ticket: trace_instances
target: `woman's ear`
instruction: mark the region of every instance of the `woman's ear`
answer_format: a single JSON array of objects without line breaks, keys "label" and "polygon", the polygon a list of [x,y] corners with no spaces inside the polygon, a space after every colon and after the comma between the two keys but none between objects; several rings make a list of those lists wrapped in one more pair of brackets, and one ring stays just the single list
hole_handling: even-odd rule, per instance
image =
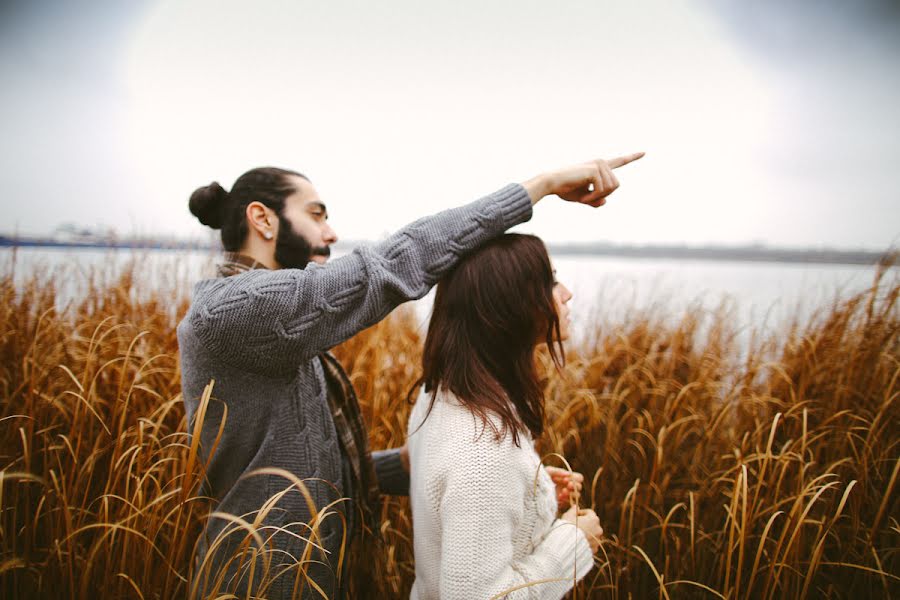
[{"label": "woman's ear", "polygon": [[248,204],[245,210],[246,219],[251,231],[255,231],[258,235],[266,240],[270,240],[274,239],[276,231],[276,226],[274,216],[268,208],[257,200]]}]

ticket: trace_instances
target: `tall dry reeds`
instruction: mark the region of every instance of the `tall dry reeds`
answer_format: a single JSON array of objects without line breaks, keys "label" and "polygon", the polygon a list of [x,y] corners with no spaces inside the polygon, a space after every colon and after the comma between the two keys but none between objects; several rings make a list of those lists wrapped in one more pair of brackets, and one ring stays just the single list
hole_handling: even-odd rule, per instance
[{"label": "tall dry reeds", "polygon": [[[746,349],[726,308],[709,314],[694,308],[676,319],[657,311],[634,312],[623,322],[599,322],[581,347],[571,348],[564,372],[554,372],[545,354],[538,354],[547,367],[548,428],[538,450],[553,464],[559,452],[587,477],[581,504],[595,508],[607,533],[595,568],[573,593],[577,598],[779,598],[900,597],[900,532],[897,497],[900,462],[900,319],[897,302],[900,286],[895,278],[876,284],[870,292],[821,308],[809,322],[795,322],[777,336],[756,336]],[[138,263],[115,274],[82,271],[79,299],[60,305],[59,278],[44,272],[16,278],[9,266],[0,278],[0,595],[5,598],[185,598],[196,570],[191,556],[211,504],[198,495],[203,468],[181,406],[175,325],[188,306],[183,282],[147,288]],[[422,332],[411,311],[400,311],[336,349],[358,390],[374,448],[402,445],[409,408],[407,393],[417,374]],[[382,544],[351,549],[358,569],[366,574],[353,580],[353,597],[406,597],[414,576],[410,507],[404,498],[387,498],[383,505]]]}]

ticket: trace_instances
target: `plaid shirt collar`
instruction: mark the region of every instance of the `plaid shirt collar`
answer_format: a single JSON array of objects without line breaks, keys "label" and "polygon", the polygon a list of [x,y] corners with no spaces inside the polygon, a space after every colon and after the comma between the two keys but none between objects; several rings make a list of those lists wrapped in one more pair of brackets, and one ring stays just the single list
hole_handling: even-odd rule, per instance
[{"label": "plaid shirt collar", "polygon": [[[358,400],[349,378],[338,360],[329,352],[323,352],[318,357],[321,363],[326,382],[327,398],[335,427],[339,437],[342,449],[351,466],[350,478],[353,498],[358,504],[365,528],[377,536],[381,534],[376,509],[380,496],[374,466],[368,444],[368,437],[360,411]],[[224,252],[223,260],[218,266],[219,277],[228,277],[257,269],[266,269],[267,267],[253,258],[236,252]]]},{"label": "plaid shirt collar", "polygon": [[253,258],[249,256],[235,252],[224,252],[222,261],[218,266],[218,273],[219,277],[227,277],[256,269],[266,269],[267,267]]}]

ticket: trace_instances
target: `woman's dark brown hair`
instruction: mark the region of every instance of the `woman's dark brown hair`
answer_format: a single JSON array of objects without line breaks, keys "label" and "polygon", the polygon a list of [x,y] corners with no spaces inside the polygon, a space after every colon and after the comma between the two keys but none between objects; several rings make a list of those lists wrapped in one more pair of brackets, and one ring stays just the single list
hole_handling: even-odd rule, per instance
[{"label": "woman's dark brown hair", "polygon": [[[554,276],[546,247],[540,239],[531,235],[507,234],[492,240],[464,259],[439,282],[423,353],[423,375],[412,390],[423,384],[431,396],[430,412],[439,389],[451,392],[488,426],[499,440],[511,431],[513,442],[519,446],[518,434],[527,430],[536,439],[543,431],[544,406],[543,393],[534,358],[535,347],[543,339],[548,345],[554,362],[559,368],[564,358],[560,340],[560,327],[553,296]],[[502,423],[499,428],[487,417],[493,412]]]}]

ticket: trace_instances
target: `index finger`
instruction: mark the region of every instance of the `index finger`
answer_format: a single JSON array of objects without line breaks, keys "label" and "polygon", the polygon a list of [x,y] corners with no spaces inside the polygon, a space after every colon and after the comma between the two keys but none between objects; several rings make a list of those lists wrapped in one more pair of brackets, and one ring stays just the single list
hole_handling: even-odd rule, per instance
[{"label": "index finger", "polygon": [[646,154],[643,152],[634,153],[610,159],[606,161],[609,167],[613,169],[623,166],[641,158]]}]

